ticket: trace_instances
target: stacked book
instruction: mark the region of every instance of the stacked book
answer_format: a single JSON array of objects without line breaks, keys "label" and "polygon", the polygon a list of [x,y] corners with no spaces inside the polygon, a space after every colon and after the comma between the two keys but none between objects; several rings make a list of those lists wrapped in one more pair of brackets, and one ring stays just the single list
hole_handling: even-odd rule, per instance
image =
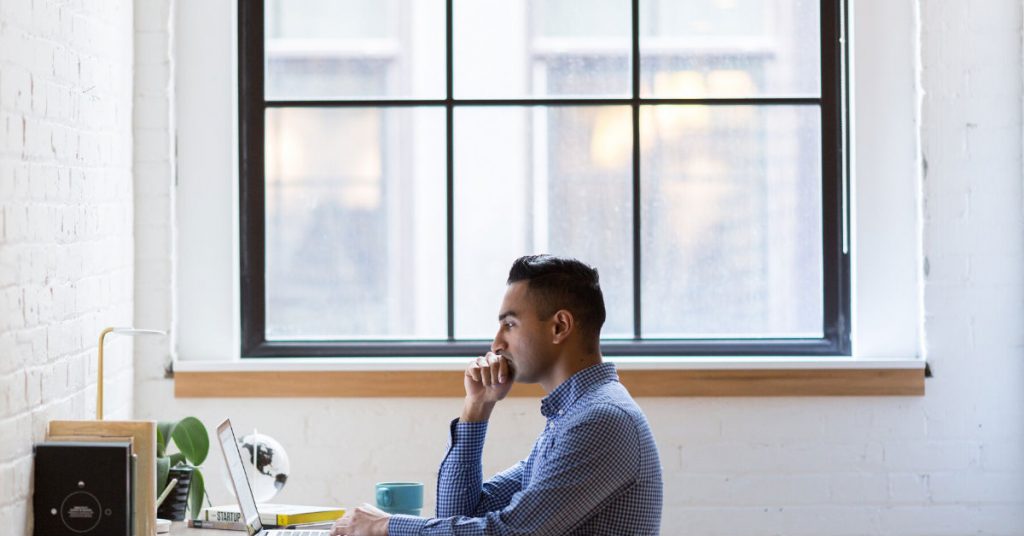
[{"label": "stacked book", "polygon": [[[345,512],[344,508],[336,507],[293,505],[266,503],[257,504],[261,523],[268,527],[293,527],[300,526],[307,527],[312,524],[324,524],[328,526],[335,520],[343,516]],[[245,526],[237,504],[203,508],[197,520],[188,521],[188,526],[198,528],[213,528],[233,530],[245,530]]]}]

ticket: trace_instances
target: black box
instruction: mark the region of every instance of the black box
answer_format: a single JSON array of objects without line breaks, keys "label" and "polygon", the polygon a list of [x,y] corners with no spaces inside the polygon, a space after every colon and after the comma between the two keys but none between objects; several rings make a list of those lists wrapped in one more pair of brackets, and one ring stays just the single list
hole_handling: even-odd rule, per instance
[{"label": "black box", "polygon": [[79,536],[83,535],[132,536],[132,493],[131,442],[64,442],[56,441],[35,444],[35,484],[33,500],[34,516],[34,536]]}]

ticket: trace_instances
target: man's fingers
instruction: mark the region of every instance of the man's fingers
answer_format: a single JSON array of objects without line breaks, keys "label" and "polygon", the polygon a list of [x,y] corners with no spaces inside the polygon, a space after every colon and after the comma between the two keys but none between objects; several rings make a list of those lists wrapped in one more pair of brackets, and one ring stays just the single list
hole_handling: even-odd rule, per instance
[{"label": "man's fingers", "polygon": [[499,383],[504,383],[510,379],[508,361],[506,358],[499,358],[497,362],[498,374],[498,379]]},{"label": "man's fingers", "polygon": [[481,380],[478,362],[474,361],[467,368],[466,374],[475,382],[480,382]]},{"label": "man's fingers", "polygon": [[346,512],[344,516],[336,520],[332,527],[331,532],[330,531],[331,536],[340,536],[344,535],[349,523],[351,516],[351,512]]},{"label": "man's fingers", "polygon": [[471,362],[466,370],[466,375],[473,381],[488,387],[499,385],[511,381],[513,374],[513,370],[508,359],[498,354],[489,352],[484,356],[478,357]]},{"label": "man's fingers", "polygon": [[503,378],[501,373],[502,365],[504,359],[495,354],[489,354],[488,360],[492,383],[497,384],[503,383]]},{"label": "man's fingers", "polygon": [[491,368],[486,359],[485,359],[483,363],[478,363],[480,374],[482,379],[482,383],[486,386],[492,385],[493,381],[491,372]]}]

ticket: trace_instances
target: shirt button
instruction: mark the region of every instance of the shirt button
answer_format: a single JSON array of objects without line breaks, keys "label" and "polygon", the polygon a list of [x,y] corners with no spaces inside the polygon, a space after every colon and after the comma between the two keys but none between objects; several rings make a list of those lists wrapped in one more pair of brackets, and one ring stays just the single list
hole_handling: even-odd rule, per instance
[{"label": "shirt button", "polygon": [[563,415],[564,414],[564,410],[559,410],[558,413],[559,415]]}]

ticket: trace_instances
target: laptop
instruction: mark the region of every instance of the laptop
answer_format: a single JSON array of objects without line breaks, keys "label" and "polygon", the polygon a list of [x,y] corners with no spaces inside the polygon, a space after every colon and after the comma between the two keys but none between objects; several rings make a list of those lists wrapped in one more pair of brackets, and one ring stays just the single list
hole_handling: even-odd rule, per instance
[{"label": "laptop", "polygon": [[253,493],[247,478],[238,444],[229,419],[226,419],[217,429],[219,444],[224,455],[227,468],[248,535],[253,536],[330,536],[330,530],[275,529],[271,530],[264,529],[260,519]]}]

